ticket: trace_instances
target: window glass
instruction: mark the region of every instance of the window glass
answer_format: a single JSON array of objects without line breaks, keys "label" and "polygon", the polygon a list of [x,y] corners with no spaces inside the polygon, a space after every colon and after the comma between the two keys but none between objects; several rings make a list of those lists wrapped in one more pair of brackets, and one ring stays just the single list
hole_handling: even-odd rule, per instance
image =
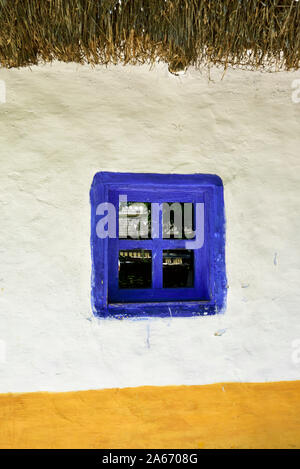
[{"label": "window glass", "polygon": [[192,250],[163,250],[163,288],[190,288],[194,286],[194,256]]},{"label": "window glass", "polygon": [[165,202],[163,205],[163,239],[193,239],[195,235],[194,231],[195,227],[194,203],[170,202]]},{"label": "window glass", "polygon": [[151,238],[151,203],[145,202],[119,202],[119,238],[124,239],[144,239]]},{"label": "window glass", "polygon": [[119,288],[124,289],[128,289],[151,288],[152,284],[152,254],[150,250],[119,250]]}]

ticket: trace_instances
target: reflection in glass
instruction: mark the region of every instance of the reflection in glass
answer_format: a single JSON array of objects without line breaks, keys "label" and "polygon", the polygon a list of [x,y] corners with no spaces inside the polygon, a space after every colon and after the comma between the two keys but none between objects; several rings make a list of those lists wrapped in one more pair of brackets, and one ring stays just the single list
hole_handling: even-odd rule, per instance
[{"label": "reflection in glass", "polygon": [[152,284],[152,254],[150,250],[119,250],[119,288],[126,289],[151,288]]},{"label": "reflection in glass", "polygon": [[163,205],[163,239],[191,239],[195,237],[194,228],[195,222],[194,207],[194,203],[165,202]]},{"label": "reflection in glass", "polygon": [[119,238],[126,239],[144,239],[151,238],[151,203],[147,202],[120,202],[119,207]]}]

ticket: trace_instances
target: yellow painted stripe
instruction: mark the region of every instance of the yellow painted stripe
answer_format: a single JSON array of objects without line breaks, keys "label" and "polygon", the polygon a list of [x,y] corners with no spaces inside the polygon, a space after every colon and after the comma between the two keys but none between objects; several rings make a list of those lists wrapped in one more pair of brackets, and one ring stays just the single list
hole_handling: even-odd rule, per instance
[{"label": "yellow painted stripe", "polygon": [[195,448],[300,448],[300,381],[286,382],[252,384],[240,383],[217,384],[202,386],[147,387],[76,392],[55,393],[0,394],[0,448]]}]

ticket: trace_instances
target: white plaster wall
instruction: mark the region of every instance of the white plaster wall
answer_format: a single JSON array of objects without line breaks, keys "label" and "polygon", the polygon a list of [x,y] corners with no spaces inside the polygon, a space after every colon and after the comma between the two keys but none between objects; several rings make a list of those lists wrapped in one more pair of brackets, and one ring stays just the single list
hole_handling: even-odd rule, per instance
[{"label": "white plaster wall", "polygon": [[[6,102],[0,105],[0,391],[65,390],[144,385],[197,384],[224,381],[268,381],[300,378],[300,355],[295,348],[300,337],[300,219],[299,215],[300,195],[300,104],[291,102],[292,81],[300,77],[299,73],[264,74],[244,71],[228,71],[222,82],[220,72],[212,70],[212,82],[207,75],[192,71],[180,79],[169,75],[165,67],[95,67],[54,64],[19,70],[0,70],[0,79],[6,83]],[[184,319],[158,319],[138,321],[99,320],[92,316],[90,304],[90,220],[89,191],[93,176],[98,170],[149,172],[216,173],[224,180],[227,223],[227,271],[229,287],[227,312],[222,316]],[[222,336],[213,335],[221,329],[227,329]]]}]

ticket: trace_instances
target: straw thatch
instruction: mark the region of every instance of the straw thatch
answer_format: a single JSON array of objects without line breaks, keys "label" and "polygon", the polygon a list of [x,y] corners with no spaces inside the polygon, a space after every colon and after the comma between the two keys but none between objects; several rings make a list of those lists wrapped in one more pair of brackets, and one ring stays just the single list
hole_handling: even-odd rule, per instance
[{"label": "straw thatch", "polygon": [[0,0],[0,64],[6,67],[23,66],[56,59],[64,61],[87,62],[92,64],[125,63],[153,63],[158,60],[168,62],[173,70],[191,65],[212,64],[249,66],[257,69],[274,66],[285,69],[298,69],[300,60],[300,2],[295,0],[97,0]]}]

